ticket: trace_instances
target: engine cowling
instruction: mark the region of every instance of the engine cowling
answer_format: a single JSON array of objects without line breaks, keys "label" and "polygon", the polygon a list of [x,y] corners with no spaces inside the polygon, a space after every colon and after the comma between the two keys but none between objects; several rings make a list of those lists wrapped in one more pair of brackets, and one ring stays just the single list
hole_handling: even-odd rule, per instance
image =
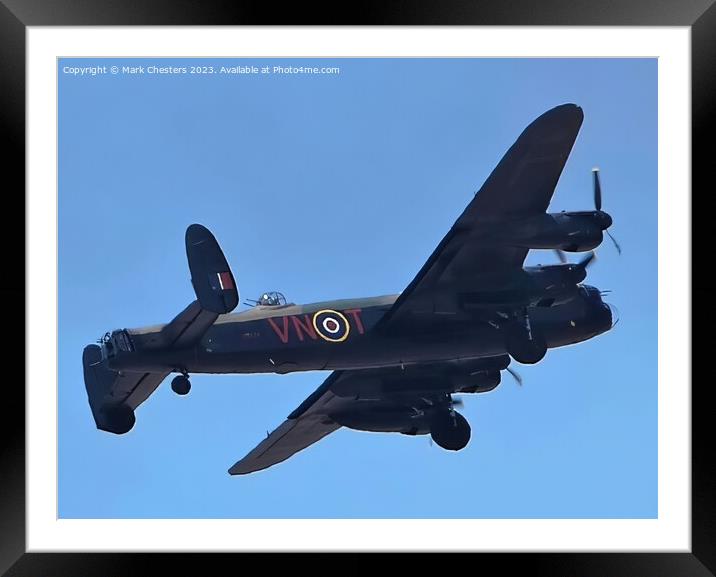
[{"label": "engine cowling", "polygon": [[388,367],[361,370],[340,379],[330,388],[336,396],[351,398],[356,395],[356,391],[360,391],[360,398],[366,400],[379,400],[387,397],[416,396],[426,393],[449,393],[457,391],[461,387],[468,387],[472,386],[494,388],[500,382],[500,371],[506,369],[510,362],[510,356],[505,354],[493,357],[460,359],[435,363]]},{"label": "engine cowling", "polygon": [[431,411],[418,412],[407,406],[382,400],[380,401],[361,401],[360,405],[332,412],[329,416],[335,422],[345,427],[356,430],[375,432],[397,432],[409,434],[427,434],[430,430],[433,415]]},{"label": "engine cowling", "polygon": [[465,393],[482,393],[494,390],[501,382],[501,375],[500,371],[486,371],[475,375],[471,375],[459,380],[460,386],[456,392]]},{"label": "engine cowling", "polygon": [[557,249],[569,252],[582,252],[591,250],[600,245],[603,240],[603,231],[612,225],[612,217],[599,209],[594,211],[584,211],[549,213],[514,222],[495,232],[500,241],[531,249]]}]

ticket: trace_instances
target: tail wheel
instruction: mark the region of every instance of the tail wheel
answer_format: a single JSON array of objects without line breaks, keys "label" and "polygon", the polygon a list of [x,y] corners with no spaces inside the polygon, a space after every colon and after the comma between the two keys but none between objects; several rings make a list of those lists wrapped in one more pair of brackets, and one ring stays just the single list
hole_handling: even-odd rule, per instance
[{"label": "tail wheel", "polygon": [[435,417],[431,426],[431,437],[434,442],[443,449],[455,451],[461,450],[468,444],[471,437],[471,428],[468,422],[461,414],[454,411],[446,411],[440,413]]},{"label": "tail wheel", "polygon": [[183,375],[179,375],[172,380],[171,385],[172,390],[177,394],[182,396],[188,394],[191,388],[189,378]]}]

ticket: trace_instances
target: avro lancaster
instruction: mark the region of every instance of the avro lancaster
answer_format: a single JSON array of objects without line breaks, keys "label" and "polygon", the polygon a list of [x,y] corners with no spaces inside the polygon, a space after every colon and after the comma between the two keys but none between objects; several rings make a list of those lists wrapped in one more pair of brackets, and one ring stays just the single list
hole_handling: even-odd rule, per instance
[{"label": "avro lancaster", "polygon": [[[582,108],[568,103],[547,111],[531,123],[515,141],[409,285],[399,294],[304,304],[291,304],[278,292],[265,292],[246,310],[233,314],[240,300],[234,276],[212,232],[196,223],[186,229],[185,246],[196,299],[166,325],[114,330],[83,350],[84,382],[97,428],[124,435],[135,425],[135,411],[170,374],[176,373],[170,385],[179,396],[189,393],[191,373],[280,373],[325,370],[334,371],[282,424],[228,470],[231,475],[255,472],[283,461],[341,427],[367,431],[430,436],[439,447],[455,451],[465,448],[471,438],[471,428],[456,408],[460,403],[454,394],[485,393],[497,387],[512,360],[525,364],[539,363],[549,349],[586,341],[613,328],[613,312],[598,288],[584,284],[593,251],[576,263],[568,263],[563,252],[587,252],[599,246],[613,220],[602,208],[599,172],[593,171],[594,210],[550,213],[547,208],[583,120]],[[542,266],[524,266],[529,249],[557,250],[561,263]]]}]

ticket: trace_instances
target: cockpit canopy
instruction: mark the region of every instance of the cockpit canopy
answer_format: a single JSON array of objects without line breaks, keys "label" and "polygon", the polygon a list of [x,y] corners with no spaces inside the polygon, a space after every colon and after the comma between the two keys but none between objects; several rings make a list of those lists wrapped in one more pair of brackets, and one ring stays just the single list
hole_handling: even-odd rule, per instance
[{"label": "cockpit canopy", "polygon": [[257,305],[262,306],[285,306],[287,303],[285,296],[281,293],[276,291],[263,292],[257,301]]}]

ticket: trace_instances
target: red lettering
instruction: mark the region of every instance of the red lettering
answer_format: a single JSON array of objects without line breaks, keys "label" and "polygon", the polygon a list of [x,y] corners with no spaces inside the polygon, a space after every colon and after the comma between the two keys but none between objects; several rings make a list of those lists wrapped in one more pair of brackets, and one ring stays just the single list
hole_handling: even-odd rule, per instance
[{"label": "red lettering", "polygon": [[351,309],[345,310],[343,312],[352,316],[357,329],[360,335],[365,333],[364,329],[360,315],[362,309]]},{"label": "red lettering", "polygon": [[316,340],[317,338],[313,325],[308,315],[304,315],[304,321],[301,321],[298,317],[294,316],[291,317],[296,332],[300,341],[304,340],[303,332],[305,332],[312,340]]},{"label": "red lettering", "polygon": [[288,342],[289,332],[288,317],[281,317],[283,324],[283,331],[278,327],[272,318],[267,319],[269,323],[277,335],[280,339],[282,343],[286,344]]}]

